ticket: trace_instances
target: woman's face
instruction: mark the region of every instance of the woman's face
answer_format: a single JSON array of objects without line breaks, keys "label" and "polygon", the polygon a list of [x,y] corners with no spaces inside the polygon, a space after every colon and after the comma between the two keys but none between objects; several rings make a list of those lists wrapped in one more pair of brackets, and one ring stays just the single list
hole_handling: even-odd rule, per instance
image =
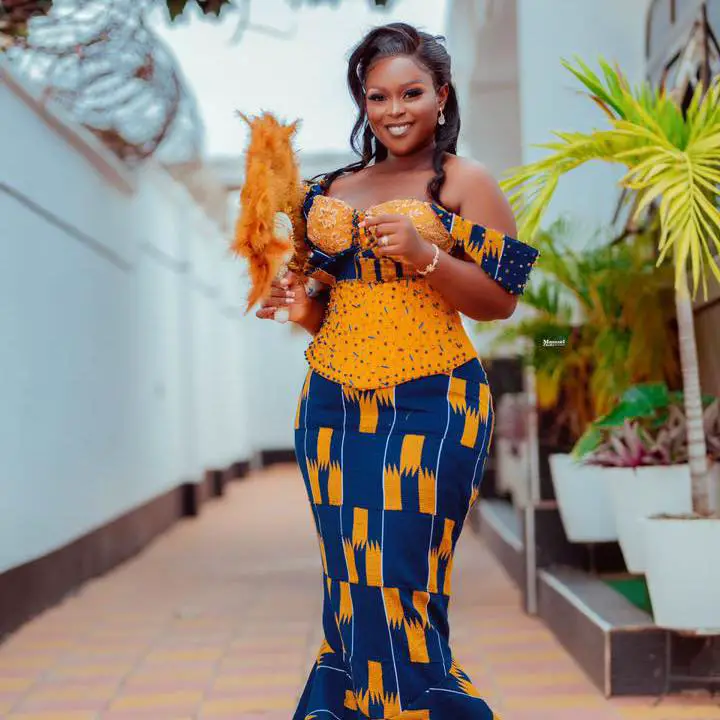
[{"label": "woman's face", "polygon": [[372,65],[366,76],[366,110],[371,129],[378,140],[387,148],[389,153],[396,156],[409,155],[433,142],[439,112],[444,106],[449,91],[446,84],[436,92],[430,72],[407,56],[394,56],[380,59]]}]

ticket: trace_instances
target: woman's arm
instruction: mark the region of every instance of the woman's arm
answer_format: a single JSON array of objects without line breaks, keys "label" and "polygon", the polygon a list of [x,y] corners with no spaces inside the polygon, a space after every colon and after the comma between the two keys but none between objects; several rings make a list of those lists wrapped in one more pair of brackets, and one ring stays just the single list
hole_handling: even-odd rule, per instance
[{"label": "woman's arm", "polygon": [[[469,257],[462,260],[440,250],[437,266],[426,276],[427,282],[441,293],[448,303],[458,311],[474,320],[485,321],[509,318],[517,306],[517,298],[498,283],[479,265]],[[455,205],[460,216],[467,220],[512,237],[516,234],[516,225],[510,206],[495,180],[480,165],[457,158],[449,162],[447,183],[457,201]],[[385,255],[408,262],[421,271],[433,261],[436,246],[419,236],[408,217],[382,215],[365,219],[364,225],[374,228],[378,236],[387,235],[388,244],[375,250],[378,254]]]},{"label": "woman's arm", "polygon": [[280,278],[276,278],[272,281],[270,295],[264,299],[256,314],[259,319],[274,319],[276,313],[279,309],[288,310],[288,320],[302,327],[313,336],[318,333],[324,319],[328,300],[328,293],[324,292],[312,297],[307,294],[303,276],[291,271]]},{"label": "woman's arm", "polygon": [[324,294],[316,298],[311,298],[309,307],[306,314],[303,318],[295,323],[304,328],[307,332],[314,336],[318,333],[323,323],[327,307],[328,297]]},{"label": "woman's arm", "polygon": [[[440,257],[436,269],[427,276],[427,282],[441,293],[447,302],[459,312],[477,321],[487,321],[510,318],[517,306],[517,298],[495,282],[485,271],[474,262],[458,259],[440,250]],[[416,267],[423,270],[432,260],[434,249],[426,248],[425,260],[419,262]]]},{"label": "woman's arm", "polygon": [[[474,320],[483,321],[509,318],[515,310],[519,298],[507,291],[490,277],[481,267],[474,262],[453,257],[442,252],[436,270],[427,275],[427,282],[442,293],[444,297],[455,309]],[[482,225],[512,237],[516,237],[517,230],[511,207],[494,178],[481,165],[459,158],[454,160],[451,175],[449,167],[448,175],[456,189],[456,196],[459,200],[458,214],[471,222]],[[426,242],[424,257],[417,266],[422,270],[433,258],[433,248]]]}]

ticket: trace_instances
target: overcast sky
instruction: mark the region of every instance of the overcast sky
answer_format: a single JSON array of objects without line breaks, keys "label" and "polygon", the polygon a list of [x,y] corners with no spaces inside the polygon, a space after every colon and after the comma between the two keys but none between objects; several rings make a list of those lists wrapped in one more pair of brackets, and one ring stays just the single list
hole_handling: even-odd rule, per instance
[{"label": "overcast sky", "polygon": [[206,131],[205,152],[208,157],[239,154],[247,141],[243,124],[235,115],[236,109],[251,114],[269,110],[288,120],[301,118],[303,122],[297,137],[297,149],[308,151],[346,150],[355,114],[346,86],[346,59],[351,49],[370,27],[387,22],[405,21],[430,32],[441,34],[445,31],[446,0],[395,0],[391,11],[370,10],[368,0],[344,0],[335,8],[330,6],[308,7],[293,11],[286,0],[252,0],[252,22],[294,32],[293,39],[279,39],[252,30],[247,32],[239,43],[230,42],[237,25],[237,13],[227,13],[222,22],[203,21],[193,15],[170,27],[163,12],[159,10],[152,16],[152,26],[171,47],[198,101]]}]

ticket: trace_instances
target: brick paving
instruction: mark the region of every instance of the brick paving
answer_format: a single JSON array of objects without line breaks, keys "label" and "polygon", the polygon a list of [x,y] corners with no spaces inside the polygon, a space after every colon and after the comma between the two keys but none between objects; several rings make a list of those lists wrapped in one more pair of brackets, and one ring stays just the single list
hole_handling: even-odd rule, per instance
[{"label": "brick paving", "polygon": [[[317,543],[302,481],[295,466],[276,466],[231,486],[226,497],[205,507],[200,518],[182,521],[138,556],[113,572],[84,586],[76,595],[31,622],[0,646],[0,717],[12,720],[208,720],[288,720],[320,643],[321,576]],[[655,699],[605,700],[541,623],[521,613],[517,591],[475,535],[467,528],[457,550],[450,617],[455,653],[479,689],[506,720],[720,720],[719,703],[708,697],[672,697],[655,706]]]}]

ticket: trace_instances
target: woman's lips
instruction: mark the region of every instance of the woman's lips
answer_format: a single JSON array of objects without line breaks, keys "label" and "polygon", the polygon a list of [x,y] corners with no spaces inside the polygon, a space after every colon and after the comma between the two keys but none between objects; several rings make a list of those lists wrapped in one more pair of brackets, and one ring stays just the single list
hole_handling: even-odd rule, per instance
[{"label": "woman's lips", "polygon": [[412,123],[405,123],[401,124],[396,124],[386,126],[388,133],[394,137],[399,138],[405,136],[409,131],[411,127]]}]

